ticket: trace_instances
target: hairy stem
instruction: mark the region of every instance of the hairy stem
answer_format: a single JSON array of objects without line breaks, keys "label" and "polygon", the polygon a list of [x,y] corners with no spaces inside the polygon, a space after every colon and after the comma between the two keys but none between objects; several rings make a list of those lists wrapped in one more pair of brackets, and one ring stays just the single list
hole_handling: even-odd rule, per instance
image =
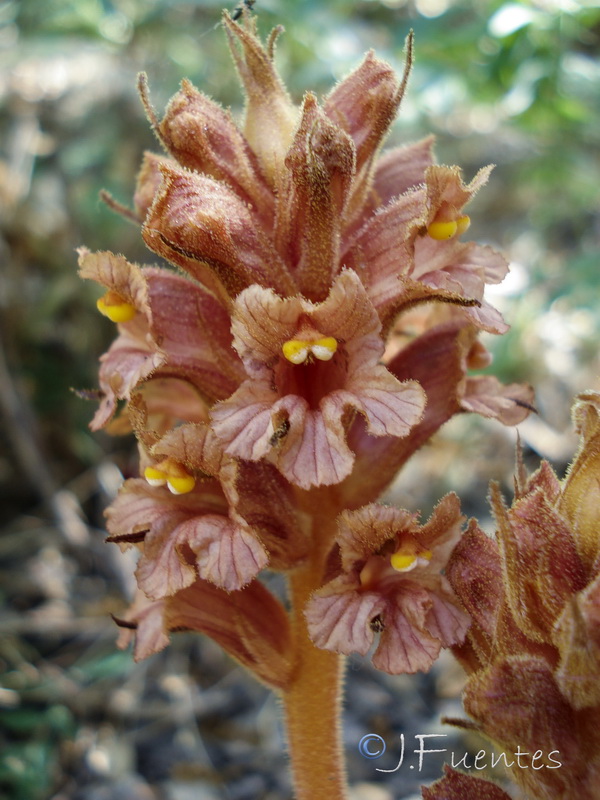
[{"label": "hairy stem", "polygon": [[312,592],[322,584],[324,563],[332,538],[334,527],[332,516],[326,525],[320,514],[315,520],[315,549],[309,563],[293,573],[290,579],[290,592],[293,612],[292,623],[295,640],[297,664],[293,682],[283,697],[289,749],[294,782],[296,800],[314,800],[321,797],[330,800],[346,800],[347,790],[340,722],[343,681],[344,658],[332,652],[319,649],[313,644],[309,636],[303,611]]}]

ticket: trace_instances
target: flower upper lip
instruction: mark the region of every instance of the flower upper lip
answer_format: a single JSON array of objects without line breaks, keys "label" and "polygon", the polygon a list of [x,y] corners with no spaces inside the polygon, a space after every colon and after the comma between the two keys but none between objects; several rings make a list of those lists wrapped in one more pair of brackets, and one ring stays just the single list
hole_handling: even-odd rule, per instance
[{"label": "flower upper lip", "polygon": [[[337,482],[352,469],[353,457],[345,442],[345,410],[353,407],[365,416],[370,431],[375,435],[404,436],[421,417],[425,402],[424,394],[416,382],[399,383],[378,362],[384,346],[379,336],[380,324],[358,276],[347,270],[338,276],[325,302],[314,304],[301,298],[279,298],[271,291],[252,286],[236,299],[233,322],[234,344],[244,363],[248,378],[231,398],[216,405],[212,411],[213,424],[228,453],[255,461],[270,452],[278,467],[287,478],[304,487]],[[300,330],[308,338],[309,323],[314,337],[324,335],[336,342],[336,350],[330,360],[293,364],[282,355],[282,343],[293,341]],[[273,420],[282,416],[289,424],[285,437],[270,443],[276,426]]]}]

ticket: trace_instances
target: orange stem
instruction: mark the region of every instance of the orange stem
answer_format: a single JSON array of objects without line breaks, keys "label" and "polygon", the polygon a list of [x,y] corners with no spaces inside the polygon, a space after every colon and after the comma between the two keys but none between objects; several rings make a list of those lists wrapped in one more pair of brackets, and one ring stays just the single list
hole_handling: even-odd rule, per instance
[{"label": "orange stem", "polygon": [[331,542],[331,536],[324,535],[327,527],[332,534],[333,524],[324,527],[322,518],[315,525],[317,552],[313,552],[310,563],[294,572],[290,578],[290,591],[293,613],[292,624],[296,649],[296,669],[292,684],[283,696],[289,751],[294,782],[296,800],[315,800],[320,797],[329,800],[347,800],[347,785],[342,744],[340,718],[345,658],[329,651],[319,649],[312,642],[309,636],[303,611],[312,592],[322,585],[324,561]]}]

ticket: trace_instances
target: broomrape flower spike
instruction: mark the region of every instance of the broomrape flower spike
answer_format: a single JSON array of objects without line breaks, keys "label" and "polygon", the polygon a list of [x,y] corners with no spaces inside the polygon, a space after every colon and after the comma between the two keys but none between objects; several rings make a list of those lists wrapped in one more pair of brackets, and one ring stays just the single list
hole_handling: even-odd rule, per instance
[{"label": "broomrape flower spike", "polygon": [[[490,500],[497,528],[494,538],[487,536],[473,520],[450,558],[446,574],[463,607],[468,610],[473,620],[465,641],[453,649],[468,675],[462,702],[471,720],[453,720],[454,724],[477,731],[491,742],[495,751],[528,753],[527,760],[509,759],[511,777],[525,796],[542,800],[597,800],[600,772],[600,543],[599,535],[600,453],[600,393],[589,391],[579,395],[573,409],[573,419],[580,438],[579,448],[564,480],[560,481],[547,461],[529,476],[518,450],[514,500],[509,508],[495,483],[490,486]],[[440,800],[455,796],[470,800],[488,796],[502,800],[509,798],[494,787],[475,784],[470,777],[449,774],[424,797]],[[462,784],[460,794],[447,793],[454,781]]]},{"label": "broomrape flower spike", "polygon": [[[347,796],[339,720],[344,654],[373,650],[374,665],[393,674],[429,669],[442,647],[460,646],[470,622],[445,575],[447,561],[460,539],[464,520],[456,496],[446,496],[422,526],[416,513],[377,505],[376,500],[410,457],[455,413],[478,413],[512,426],[526,417],[533,399],[529,387],[501,384],[492,376],[468,375],[491,360],[478,338],[480,331],[502,334],[508,327],[484,297],[485,285],[501,282],[509,267],[499,252],[461,239],[470,222],[463,209],[487,180],[491,168],[484,167],[466,184],[459,169],[434,164],[432,137],[382,153],[383,142],[401,104],[413,58],[412,33],[407,40],[405,71],[401,78],[372,52],[320,102],[310,91],[298,105],[288,93],[274,63],[277,27],[263,45],[246,7],[235,20],[225,12],[222,24],[246,98],[241,122],[185,79],[161,116],[153,109],[145,76],[138,79],[142,105],[167,155],[144,154],[131,211],[112,201],[110,207],[139,222],[144,243],[168,265],[141,267],[114,253],[79,250],[80,275],[105,287],[97,308],[119,325],[116,339],[99,363],[100,406],[90,427],[115,433],[134,432],[139,444],[141,477],[127,479],[106,513],[110,542],[139,551],[135,576],[140,596],[116,621],[123,627],[118,646],[134,641],[134,658],[144,658],[167,646],[171,634],[182,629],[203,632],[281,696],[297,800]],[[264,569],[282,573],[290,586],[285,605],[260,579]],[[430,310],[411,321],[410,309],[425,302]],[[411,341],[396,331],[411,328]]]}]

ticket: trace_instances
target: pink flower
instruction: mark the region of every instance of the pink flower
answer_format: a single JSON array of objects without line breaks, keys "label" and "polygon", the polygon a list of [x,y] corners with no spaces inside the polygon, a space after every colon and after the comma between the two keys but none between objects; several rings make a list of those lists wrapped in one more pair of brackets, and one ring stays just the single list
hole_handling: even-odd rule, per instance
[{"label": "pink flower", "polygon": [[[347,242],[342,262],[360,275],[379,314],[386,330],[399,312],[419,302],[430,300],[440,300],[466,306],[463,313],[477,326],[494,333],[503,333],[508,329],[500,314],[483,300],[485,284],[500,283],[509,270],[506,260],[491,248],[461,241],[459,237],[469,226],[470,218],[462,213],[464,207],[488,178],[491,168],[483,168],[468,185],[464,184],[458,167],[434,166],[424,144],[432,145],[430,140],[411,146],[419,156],[417,148],[420,144],[423,170],[418,185],[409,188],[376,210]],[[404,169],[408,153],[391,151]],[[382,161],[394,169],[394,159],[384,157]]]},{"label": "pink flower", "polygon": [[281,603],[258,581],[253,581],[242,590],[227,592],[208,582],[199,579],[171,596],[157,601],[150,601],[139,593],[132,605],[122,616],[114,619],[121,629],[117,645],[123,649],[134,639],[134,659],[138,661],[158,652],[168,645],[170,633],[184,630],[201,632],[209,636],[234,658],[254,673],[261,680],[276,689],[288,688],[293,672],[294,661],[288,616]]},{"label": "pink flower", "polygon": [[155,600],[172,595],[190,585],[199,577],[229,591],[238,589],[250,582],[269,561],[266,546],[271,550],[271,567],[284,568],[303,555],[304,542],[299,522],[291,501],[290,488],[270,464],[248,466],[223,455],[221,447],[208,426],[187,424],[174,429],[154,444],[145,472],[146,479],[130,479],[125,482],[116,500],[107,511],[107,526],[111,541],[127,546],[137,544],[142,549],[136,573],[138,585],[148,598]]},{"label": "pink flower", "polygon": [[463,641],[470,619],[460,606],[448,582],[441,573],[460,535],[463,521],[457,496],[449,494],[438,503],[429,521],[423,526],[418,524],[416,515],[406,511],[372,504],[355,511],[343,511],[339,519],[339,574],[315,592],[305,611],[311,636],[317,646],[345,654],[357,652],[365,656],[373,643],[376,632],[381,635],[373,656],[373,665],[392,674],[428,670],[442,648]]},{"label": "pink flower", "polygon": [[235,302],[232,326],[234,343],[249,377],[230,398],[217,404],[211,411],[214,430],[229,454],[253,461],[269,456],[288,480],[302,487],[337,483],[352,471],[353,455],[345,442],[347,426],[355,410],[365,418],[369,433],[376,436],[405,436],[422,415],[425,402],[423,391],[415,381],[400,383],[378,361],[383,352],[379,320],[358,277],[352,271],[345,271],[336,280],[326,300],[318,305],[298,297],[282,299],[269,290],[256,286],[245,290]]},{"label": "pink flower", "polygon": [[99,302],[99,308],[114,321],[118,323],[119,335],[101,360],[100,375],[101,405],[91,425],[93,431],[102,428],[109,422],[116,410],[118,400],[130,400],[134,390],[150,378],[182,379],[194,388],[200,404],[227,397],[238,385],[243,376],[241,364],[231,346],[230,320],[226,309],[207,289],[167,270],[149,267],[141,268],[110,252],[92,253],[82,248],[79,252],[80,274],[83,278],[95,280],[109,290]]}]

